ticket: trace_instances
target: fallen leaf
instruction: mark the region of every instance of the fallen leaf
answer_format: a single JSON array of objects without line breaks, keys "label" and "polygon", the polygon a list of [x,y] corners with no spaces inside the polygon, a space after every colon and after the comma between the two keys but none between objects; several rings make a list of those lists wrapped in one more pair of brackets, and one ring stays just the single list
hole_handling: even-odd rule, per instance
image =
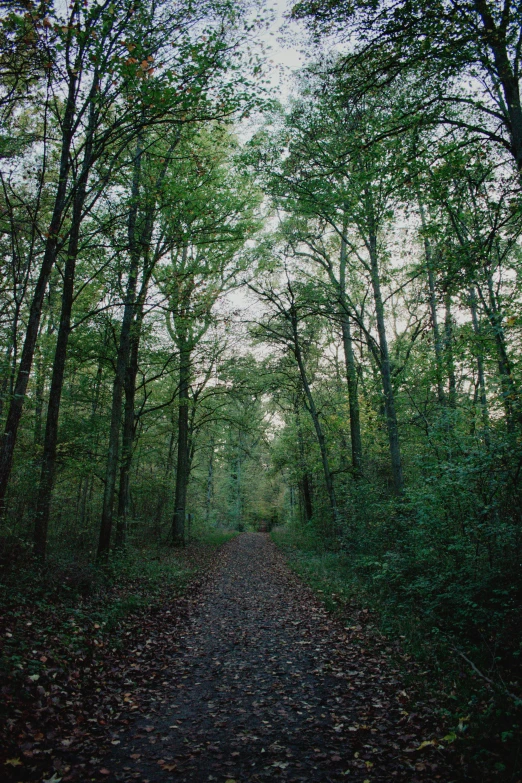
[{"label": "fallen leaf", "polygon": [[22,761],[18,758],[12,758],[14,759],[10,759],[6,760],[5,765],[9,765],[14,767],[21,766],[22,766]]},{"label": "fallen leaf", "polygon": [[457,740],[457,736],[456,734],[452,732],[444,736],[442,739],[447,742],[453,742],[456,738]]},{"label": "fallen leaf", "polygon": [[428,741],[424,741],[415,749],[417,750],[421,750],[426,747],[431,746],[435,746],[436,744],[436,740],[432,740]]}]

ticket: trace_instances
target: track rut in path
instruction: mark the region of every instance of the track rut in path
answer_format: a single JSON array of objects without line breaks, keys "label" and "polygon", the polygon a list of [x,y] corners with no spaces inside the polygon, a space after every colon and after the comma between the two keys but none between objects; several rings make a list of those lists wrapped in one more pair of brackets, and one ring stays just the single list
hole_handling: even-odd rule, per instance
[{"label": "track rut in path", "polygon": [[405,781],[409,783],[457,780],[442,745],[420,745],[441,736],[433,715],[410,706],[399,676],[383,649],[364,649],[354,633],[332,618],[289,568],[267,535],[246,533],[224,546],[222,561],[189,620],[173,636],[172,658],[161,673],[161,683],[149,688],[147,714],[113,735],[114,750],[104,760],[100,775],[109,781],[181,781],[188,783],[209,781],[247,783],[277,780],[316,783],[331,781]]}]

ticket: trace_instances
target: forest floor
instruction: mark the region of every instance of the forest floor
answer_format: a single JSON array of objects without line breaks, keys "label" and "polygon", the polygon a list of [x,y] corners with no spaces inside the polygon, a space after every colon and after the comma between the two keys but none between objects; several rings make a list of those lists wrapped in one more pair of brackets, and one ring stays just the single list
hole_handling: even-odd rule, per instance
[{"label": "forest floor", "polygon": [[[6,780],[69,781],[207,782],[304,781],[314,783],[331,781],[441,783],[465,780],[464,763],[438,717],[435,703],[424,701],[404,687],[403,675],[395,664],[387,640],[365,627],[364,610],[350,628],[328,613],[321,602],[289,569],[283,556],[265,534],[246,533],[223,545],[208,579],[200,587],[144,619],[142,636],[125,647],[108,652],[109,660],[88,704],[65,703],[62,710],[70,712],[67,731],[54,725],[48,731],[35,715],[22,743],[3,764]],[[44,713],[51,693],[41,693]],[[42,770],[41,753],[46,754],[47,772]]]}]

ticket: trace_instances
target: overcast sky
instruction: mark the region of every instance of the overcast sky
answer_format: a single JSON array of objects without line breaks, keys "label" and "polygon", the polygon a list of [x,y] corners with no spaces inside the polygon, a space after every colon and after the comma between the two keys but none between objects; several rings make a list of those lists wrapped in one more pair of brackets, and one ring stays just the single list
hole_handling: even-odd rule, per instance
[{"label": "overcast sky", "polygon": [[269,30],[261,36],[263,43],[270,48],[268,55],[270,70],[270,76],[275,88],[279,90],[283,97],[288,91],[288,79],[292,72],[301,67],[305,59],[299,50],[297,41],[298,33],[297,24],[285,25],[286,29],[282,31],[285,20],[284,15],[293,5],[292,0],[274,0],[266,5],[269,9],[273,9],[275,18]]}]

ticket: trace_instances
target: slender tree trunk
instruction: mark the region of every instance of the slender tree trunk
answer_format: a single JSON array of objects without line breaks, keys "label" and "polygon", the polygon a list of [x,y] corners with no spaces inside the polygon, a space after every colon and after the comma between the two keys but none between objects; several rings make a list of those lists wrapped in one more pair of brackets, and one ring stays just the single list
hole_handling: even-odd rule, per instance
[{"label": "slender tree trunk", "polygon": [[342,317],[342,334],[348,392],[352,464],[354,478],[359,478],[362,474],[363,457],[362,450],[362,442],[360,422],[360,411],[358,397],[358,380],[355,364],[351,331],[351,326],[349,318],[343,314]]},{"label": "slender tree trunk", "polygon": [[[358,395],[358,381],[354,355],[350,321],[346,298],[346,274],[347,252],[346,241],[343,236],[341,243],[340,266],[340,287],[341,321],[343,345],[348,393],[352,460],[353,473],[356,478],[362,475],[363,454],[360,421],[360,413]],[[344,231],[348,230],[345,225]]]},{"label": "slender tree trunk", "polygon": [[238,438],[237,456],[236,465],[236,506],[235,513],[237,528],[239,531],[243,531],[242,514],[242,431],[239,429]]},{"label": "slender tree trunk", "polygon": [[172,524],[172,542],[174,546],[185,546],[185,528],[186,502],[189,474],[189,392],[191,364],[191,353],[187,343],[186,336],[181,336],[179,341],[180,351],[180,376],[178,398],[179,409],[178,414],[178,441],[174,512]]},{"label": "slender tree trunk", "polygon": [[131,330],[130,349],[128,362],[125,372],[124,390],[125,396],[122,437],[120,476],[116,533],[116,546],[122,549],[125,545],[130,501],[130,475],[134,445],[135,433],[135,410],[136,380],[138,372],[140,342],[143,324],[144,308],[150,280],[154,265],[148,264],[148,249],[151,240],[152,230],[146,229],[146,236],[142,237],[140,244],[145,252],[145,260],[141,288],[136,302],[134,319]]},{"label": "slender tree trunk", "polygon": [[165,463],[164,483],[159,496],[156,511],[156,515],[158,530],[158,538],[164,508],[167,498],[169,482],[169,479],[172,473],[174,465],[174,447],[176,440],[176,435],[174,431],[174,419],[171,424],[173,428],[170,435],[166,464]]},{"label": "slender tree trunk", "polygon": [[[132,461],[132,454],[134,438],[134,390],[129,393],[127,377],[125,383],[125,400],[123,420],[121,458],[119,483],[115,546],[120,549],[124,548],[126,544],[130,498],[130,472]],[[131,368],[127,368],[127,376]]]},{"label": "slender tree trunk", "polygon": [[[492,11],[494,4],[484,0],[474,0],[473,5],[482,22],[482,41],[490,50],[494,64],[490,71],[492,78],[501,88],[509,120],[505,122],[506,127],[510,140],[510,149],[516,164],[521,179],[522,181],[522,112],[519,82],[519,74],[513,70],[508,48],[509,25],[504,25],[504,13],[497,23]],[[504,10],[508,9],[508,19],[511,12],[510,3],[504,4]]]},{"label": "slender tree trunk", "polygon": [[507,432],[512,433],[516,432],[517,424],[522,425],[519,394],[513,378],[511,362],[508,353],[502,319],[502,313],[495,294],[492,276],[488,269],[487,278],[488,299],[481,297],[484,308],[493,333],[497,355],[497,363],[502,391],[502,401],[505,412]]},{"label": "slender tree trunk", "polygon": [[[174,463],[174,447],[176,440],[176,436],[174,431],[172,431],[169,441],[169,446],[167,459],[166,464],[165,477],[168,478],[173,471]],[[172,420],[172,427],[174,424],[174,420]]]},{"label": "slender tree trunk", "polygon": [[73,228],[69,244],[67,258],[64,271],[64,281],[62,297],[62,305],[49,396],[40,481],[34,527],[34,553],[41,561],[45,559],[50,506],[56,463],[56,449],[57,445],[59,413],[65,368],[74,290],[74,276],[77,252],[77,232]]},{"label": "slender tree trunk", "polygon": [[404,488],[397,420],[391,370],[391,366],[385,324],[384,309],[381,290],[377,248],[377,240],[376,233],[371,228],[369,239],[369,250],[371,269],[371,279],[374,297],[378,335],[379,336],[380,370],[383,390],[385,415],[388,435],[394,490],[397,495],[401,495]]},{"label": "slender tree trunk", "polygon": [[489,448],[489,434],[490,424],[485,382],[482,336],[482,330],[479,321],[477,311],[477,297],[475,288],[472,286],[469,293],[470,299],[470,307],[472,318],[472,324],[475,337],[475,354],[477,362],[477,369],[479,393],[479,397],[484,438],[485,443]]},{"label": "slender tree trunk", "polygon": [[13,351],[13,343],[10,342],[5,351],[5,357],[3,361],[3,369],[0,382],[0,420],[3,416],[5,403],[7,397],[9,385],[10,373],[11,359]]},{"label": "slender tree trunk", "polygon": [[[128,237],[134,248],[131,252],[142,255],[143,260],[143,275],[141,287],[134,309],[134,315],[131,331],[128,363],[125,371],[124,388],[125,398],[121,450],[121,458],[115,545],[119,548],[125,548],[130,500],[130,478],[135,432],[135,403],[136,381],[138,370],[139,348],[143,323],[143,314],[148,287],[156,259],[150,260],[150,253],[156,210],[156,197],[154,196],[147,204],[141,215],[142,230],[138,240],[134,235]],[[153,189],[153,193],[157,193],[166,175],[170,155],[179,140],[178,136],[170,147]]]},{"label": "slender tree trunk", "polygon": [[45,560],[51,499],[55,475],[60,405],[63,387],[69,337],[71,329],[71,317],[74,298],[74,283],[80,233],[88,179],[92,163],[92,145],[94,129],[94,107],[90,112],[90,119],[82,167],[78,187],[73,204],[73,210],[64,273],[60,319],[57,338],[49,396],[41,473],[34,527],[34,536],[33,543],[35,556],[41,560]]},{"label": "slender tree trunk", "polygon": [[435,278],[432,249],[429,239],[426,232],[427,227],[426,223],[424,206],[419,196],[418,198],[419,208],[423,232],[423,237],[428,286],[429,303],[434,344],[437,397],[440,405],[444,405],[446,401],[445,398],[443,382],[443,347],[438,320],[436,288],[435,287]]},{"label": "slender tree trunk", "polygon": [[70,169],[70,157],[73,133],[73,124],[76,96],[76,78],[73,74],[70,78],[63,123],[58,184],[41,267],[34,291],[28,316],[24,344],[0,449],[0,519],[4,510],[4,503],[12,467],[13,457],[36,345],[45,293],[50,276],[55,263],[58,251],[58,235],[61,228],[63,216],[67,201],[67,186]]},{"label": "slender tree trunk", "polygon": [[136,381],[138,366],[139,343],[142,321],[141,317],[135,321],[132,331],[130,357],[125,372],[124,390],[125,394],[125,400],[123,420],[120,478],[118,497],[118,505],[116,531],[116,547],[125,548],[130,500],[130,478],[135,430],[135,403]]},{"label": "slender tree trunk", "polygon": [[44,357],[40,354],[37,359],[36,365],[35,400],[34,440],[34,445],[38,450],[42,442],[43,420],[44,396],[45,382],[45,376]]},{"label": "slender tree trunk", "polygon": [[123,316],[120,334],[112,397],[111,414],[102,511],[97,557],[99,561],[107,560],[110,548],[113,519],[113,504],[118,470],[120,430],[122,415],[122,404],[125,375],[130,353],[132,326],[135,311],[137,282],[139,267],[139,250],[136,246],[136,223],[139,206],[139,191],[141,172],[142,149],[140,136],[138,140],[134,167],[128,228],[130,261]]},{"label": "slender tree trunk", "polygon": [[298,366],[304,393],[306,398],[308,407],[313,423],[320,451],[324,477],[327,492],[330,504],[335,532],[338,532],[339,524],[339,514],[333,480],[330,468],[327,450],[326,441],[310,386],[308,380],[299,340],[297,319],[297,315],[293,308],[290,315],[293,339],[293,352]]},{"label": "slender tree trunk", "polygon": [[450,293],[446,292],[444,301],[445,307],[444,336],[444,348],[446,369],[448,384],[448,405],[453,411],[456,407],[456,381],[453,350],[453,318],[451,308],[452,302]]},{"label": "slender tree trunk", "polygon": [[85,529],[87,502],[91,477],[90,475],[85,475],[82,480],[82,490],[79,507],[79,525],[80,533],[82,533]]},{"label": "slender tree trunk", "polygon": [[211,508],[213,493],[213,478],[214,458],[215,442],[212,436],[210,446],[210,453],[207,476],[206,500],[205,513],[205,522],[207,526],[209,525]]},{"label": "slender tree trunk", "polygon": [[122,418],[122,406],[124,382],[129,350],[130,334],[132,315],[132,305],[133,293],[135,292],[137,268],[131,268],[127,289],[127,299],[121,328],[115,376],[113,384],[110,425],[101,523],[97,557],[101,562],[107,559],[110,547],[113,517],[113,505],[118,468],[120,427]]},{"label": "slender tree trunk", "polygon": [[313,516],[313,494],[311,484],[310,476],[308,473],[304,473],[300,481],[303,501],[303,509],[305,522],[309,522]]},{"label": "slender tree trunk", "polygon": [[301,476],[299,482],[300,488],[300,492],[302,499],[304,522],[307,523],[312,519],[313,513],[313,509],[312,496],[309,477],[306,469],[305,450],[298,402],[296,399],[295,406],[295,414],[299,453],[301,472]]}]

